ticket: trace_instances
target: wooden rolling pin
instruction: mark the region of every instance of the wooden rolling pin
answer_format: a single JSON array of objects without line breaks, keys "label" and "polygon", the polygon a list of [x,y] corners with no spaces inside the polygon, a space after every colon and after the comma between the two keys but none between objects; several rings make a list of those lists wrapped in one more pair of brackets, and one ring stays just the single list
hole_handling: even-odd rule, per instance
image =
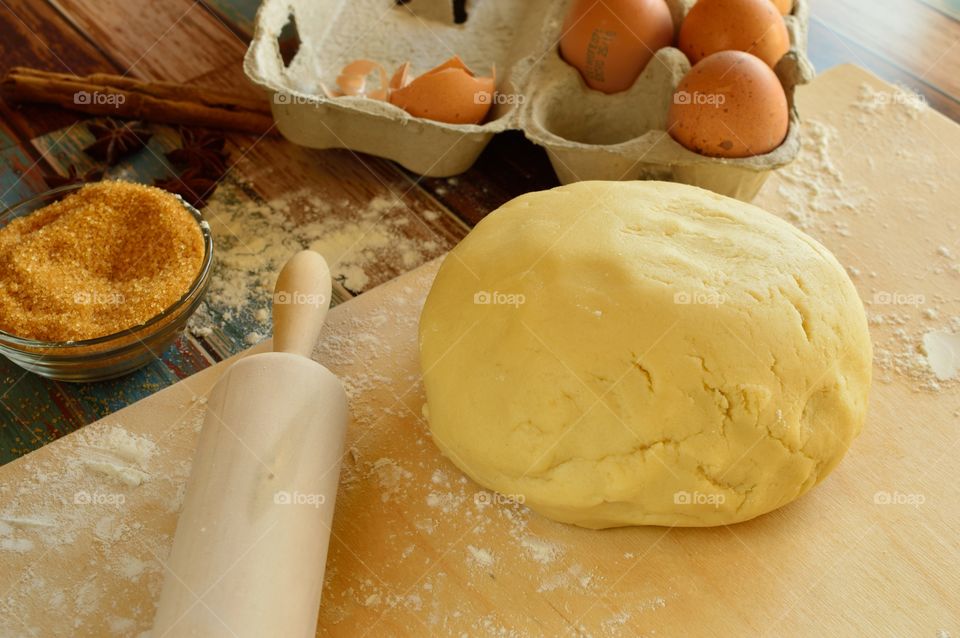
[{"label": "wooden rolling pin", "polygon": [[331,281],[327,264],[319,254],[305,250],[292,257],[278,277],[273,307],[274,329],[273,352],[251,355],[234,364],[212,390],[169,560],[152,634],[153,638],[195,636],[310,638],[315,633],[347,419],[346,395],[338,378],[310,358],[330,303]]}]

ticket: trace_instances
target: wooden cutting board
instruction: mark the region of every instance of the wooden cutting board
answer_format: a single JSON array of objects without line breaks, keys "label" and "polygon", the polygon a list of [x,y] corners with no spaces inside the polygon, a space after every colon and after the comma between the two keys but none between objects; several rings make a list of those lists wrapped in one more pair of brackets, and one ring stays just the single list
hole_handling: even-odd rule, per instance
[{"label": "wooden cutting board", "polygon": [[[771,178],[756,202],[808,230],[832,249],[851,272],[868,309],[878,359],[868,422],[843,463],[825,482],[799,501],[772,514],[733,527],[702,529],[629,528],[595,532],[555,523],[477,488],[432,446],[422,418],[416,336],[418,313],[438,264],[434,262],[334,309],[316,357],[344,379],[353,412],[317,635],[590,636],[811,635],[960,636],[960,481],[960,391],[956,382],[934,384],[918,359],[917,344],[925,330],[947,328],[960,313],[959,127],[855,67],[834,68],[798,93],[808,143],[798,161]],[[207,394],[226,366],[226,361],[0,469],[0,635],[136,636],[149,628]]]}]

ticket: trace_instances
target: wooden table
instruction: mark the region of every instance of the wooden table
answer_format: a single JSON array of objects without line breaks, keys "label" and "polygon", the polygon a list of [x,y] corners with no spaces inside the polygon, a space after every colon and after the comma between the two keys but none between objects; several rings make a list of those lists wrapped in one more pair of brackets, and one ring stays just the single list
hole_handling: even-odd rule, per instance
[{"label": "wooden table", "polygon": [[[146,79],[163,79],[253,92],[239,65],[252,29],[257,0],[168,0],[148,4],[108,0],[0,0],[0,73],[17,64],[71,73],[113,72]],[[275,173],[286,173],[317,196],[363,205],[377,197],[403,200],[391,215],[423,215],[429,211],[442,211],[439,219],[428,217],[432,249],[421,256],[424,261],[448,249],[488,212],[522,192],[552,187],[557,183],[544,152],[516,133],[498,135],[471,170],[452,184],[442,179],[422,179],[385,160],[338,151],[317,152],[298,148],[280,139],[229,135],[234,178],[249,183],[255,194],[268,199],[286,185],[277,182]],[[814,0],[808,53],[819,71],[843,62],[855,62],[888,80],[912,88],[943,113],[960,122],[960,8],[955,0]],[[0,465],[198,371],[246,347],[244,337],[256,327],[250,317],[238,316],[202,339],[186,333],[150,366],[119,380],[90,384],[67,384],[39,378],[0,358]],[[31,106],[15,108],[0,102],[0,202],[7,206],[48,188],[43,176],[90,163],[79,150],[89,138],[80,116],[53,107]],[[382,261],[366,268],[364,286],[338,286],[338,302],[358,294],[420,264],[415,262]],[[159,134],[156,149],[142,151],[122,168],[145,182],[172,172],[161,158],[165,136]],[[260,168],[268,162],[277,170],[269,179]],[[411,240],[421,239],[424,231],[410,226]],[[350,214],[335,207],[331,215]]]}]

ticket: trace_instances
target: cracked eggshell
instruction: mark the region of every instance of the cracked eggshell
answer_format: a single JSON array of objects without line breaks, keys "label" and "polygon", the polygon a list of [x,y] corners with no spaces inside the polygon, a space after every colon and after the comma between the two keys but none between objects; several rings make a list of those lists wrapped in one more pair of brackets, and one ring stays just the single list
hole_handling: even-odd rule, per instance
[{"label": "cracked eggshell", "polygon": [[[359,96],[364,95],[373,99],[385,99],[387,95],[387,85],[386,72],[381,65],[374,61],[368,60],[356,60],[345,66],[336,80],[338,86],[342,95],[351,96]],[[371,91],[367,89],[368,76],[376,72],[379,77],[379,88]]]},{"label": "cracked eggshell", "polygon": [[[476,77],[457,56],[411,81],[407,84],[390,92],[389,101],[414,116],[454,124],[480,124],[488,114],[493,102],[492,98],[495,88],[495,77]],[[401,83],[406,71],[400,71],[395,79]]]}]

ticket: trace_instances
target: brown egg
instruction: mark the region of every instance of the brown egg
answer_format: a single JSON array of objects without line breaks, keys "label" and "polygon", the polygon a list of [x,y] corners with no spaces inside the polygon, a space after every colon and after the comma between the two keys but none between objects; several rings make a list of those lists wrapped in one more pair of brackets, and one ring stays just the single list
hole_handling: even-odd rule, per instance
[{"label": "brown egg", "polygon": [[414,116],[455,124],[478,124],[484,119],[492,106],[495,83],[495,77],[476,77],[457,56],[405,84],[408,67],[401,67],[391,81],[391,86],[400,86],[389,93],[389,101]]},{"label": "brown egg", "polygon": [[669,9],[664,0],[574,0],[563,24],[560,51],[564,60],[579,70],[588,87],[608,93],[623,91],[631,86],[657,50],[672,44],[674,28]]},{"label": "brown egg", "polygon": [[716,51],[737,50],[752,53],[773,68],[790,47],[789,36],[783,18],[770,0],[699,0],[690,10],[679,29],[678,47],[687,55],[692,65]]},{"label": "brown egg", "polygon": [[723,51],[708,56],[699,62],[683,77],[674,94],[668,115],[668,131],[674,139],[689,150],[708,156],[734,158],[767,153],[778,147],[786,137],[789,124],[788,104],[782,85],[774,72],[756,56],[738,51]]},{"label": "brown egg", "polygon": [[771,0],[781,14],[785,16],[791,13],[793,4],[793,0]]}]

